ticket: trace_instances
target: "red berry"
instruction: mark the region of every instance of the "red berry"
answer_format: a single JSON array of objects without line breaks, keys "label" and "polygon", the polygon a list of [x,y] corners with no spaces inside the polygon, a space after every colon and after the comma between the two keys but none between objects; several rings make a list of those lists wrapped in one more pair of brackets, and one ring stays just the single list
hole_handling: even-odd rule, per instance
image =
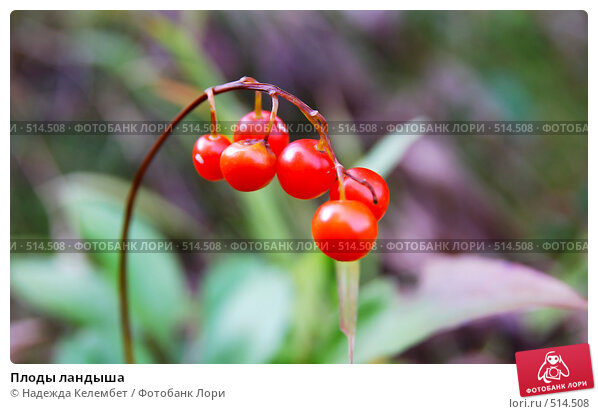
[{"label": "red berry", "polygon": [[276,170],[276,157],[272,151],[265,145],[264,141],[244,140],[232,144],[223,151],[220,161],[220,168],[225,180],[235,189],[241,191],[254,191],[265,187],[274,177]]},{"label": "red berry", "polygon": [[317,245],[324,254],[338,261],[353,261],[364,257],[372,248],[377,236],[377,221],[368,207],[359,201],[349,200],[334,200],[326,202],[319,207],[312,220],[312,235]]},{"label": "red berry", "polygon": [[[261,110],[261,118],[257,118],[254,111],[250,112],[241,118],[237,125],[234,134],[234,142],[248,139],[255,140],[263,139],[265,136],[270,117],[270,111]],[[268,138],[268,144],[277,157],[289,142],[289,136],[288,129],[285,123],[277,116],[274,121]]]},{"label": "red berry", "polygon": [[[370,190],[367,186],[360,183],[347,176],[344,177],[345,193],[346,200],[354,200],[362,202],[370,209],[377,220],[380,220],[384,215],[388,207],[390,198],[388,186],[383,178],[375,172],[366,168],[356,167],[346,171],[356,178],[367,181],[372,186],[377,198],[377,205],[373,201],[373,196]],[[336,200],[340,199],[339,188],[338,181],[330,189],[329,195],[331,200]]]},{"label": "red berry", "polygon": [[289,195],[301,199],[311,199],[320,196],[329,189],[335,178],[336,174],[334,164],[327,152],[317,150],[318,140],[312,139],[301,139],[292,142],[284,149],[278,158],[277,163],[277,176],[281,186]]},{"label": "red berry", "polygon": [[212,181],[222,180],[223,176],[220,167],[220,160],[222,152],[231,144],[230,140],[224,135],[218,135],[212,136],[208,134],[198,138],[193,149],[193,163],[199,175],[207,180]]}]

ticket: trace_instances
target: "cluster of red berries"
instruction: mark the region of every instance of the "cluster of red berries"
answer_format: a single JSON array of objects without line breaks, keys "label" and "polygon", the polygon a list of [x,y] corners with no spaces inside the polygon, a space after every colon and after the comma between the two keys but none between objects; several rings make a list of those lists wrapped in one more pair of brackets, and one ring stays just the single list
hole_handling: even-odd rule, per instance
[{"label": "cluster of red berries", "polygon": [[[196,141],[193,151],[193,163],[199,175],[208,180],[214,181],[224,179],[235,189],[241,191],[254,191],[267,186],[276,175],[284,191],[295,198],[304,199],[313,199],[329,191],[330,200],[321,205],[317,210],[312,221],[312,235],[318,246],[329,257],[341,261],[353,261],[364,257],[372,248],[377,235],[377,223],[385,213],[389,203],[389,189],[383,178],[373,171],[365,168],[355,168],[344,171],[343,184],[339,183],[334,162],[329,154],[320,147],[320,141],[313,139],[300,139],[289,143],[289,133],[286,125],[278,116],[270,123],[270,112],[262,111],[259,117],[253,110],[240,120],[235,130],[233,143],[224,135],[203,135]],[[344,185],[344,197],[341,196],[341,186]],[[269,125],[271,131],[266,132]]]}]

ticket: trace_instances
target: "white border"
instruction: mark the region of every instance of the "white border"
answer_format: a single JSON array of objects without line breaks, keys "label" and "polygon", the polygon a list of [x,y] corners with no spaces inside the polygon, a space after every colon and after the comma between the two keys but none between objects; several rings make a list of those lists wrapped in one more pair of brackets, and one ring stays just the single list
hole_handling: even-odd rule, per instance
[{"label": "white border", "polygon": [[[42,410],[46,412],[103,412],[111,408],[119,412],[152,408],[163,411],[189,407],[189,412],[208,410],[215,413],[226,412],[302,413],[309,412],[394,412],[409,413],[424,410],[471,412],[503,412],[509,409],[509,400],[523,400],[519,396],[515,365],[314,365],[208,365],[98,366],[14,365],[9,361],[9,254],[7,248],[1,251],[3,282],[3,327],[1,335],[0,352],[4,357],[3,385],[0,390],[3,412]],[[194,399],[181,400],[167,399],[118,399],[28,400],[10,397],[10,371],[35,374],[54,373],[58,374],[119,373],[125,375],[127,388],[163,389],[172,387],[179,389],[199,388],[225,390],[227,398],[217,401]],[[103,1],[96,5],[102,8],[155,9],[192,9],[196,8],[243,9],[250,5],[260,9],[365,9],[392,9],[397,8],[431,10],[451,8],[472,9],[582,9],[589,12],[589,74],[597,73],[595,24],[596,1],[513,1],[491,2],[456,1],[445,3],[438,1],[403,3],[371,0],[367,2],[329,1],[324,5],[321,1],[307,0],[297,3],[268,1],[234,2],[190,2],[168,1],[125,2],[121,1]],[[590,75],[589,84],[589,184],[589,211],[598,212],[596,196],[598,148],[594,131],[596,84]],[[78,9],[91,4],[72,1],[55,1],[51,3],[37,1],[13,4],[17,8],[45,9],[50,6],[62,9]],[[2,69],[5,88],[3,104],[4,126],[8,126],[10,118],[10,68],[5,62]],[[2,194],[10,194],[9,139],[5,135],[2,151],[6,161],[1,178]],[[590,398],[590,406],[595,407],[598,402],[595,389],[531,398]],[[7,247],[10,231],[9,203],[6,197],[1,205],[1,230]],[[596,306],[589,305],[589,347],[597,346]],[[3,56],[10,56],[9,9],[4,14]],[[589,235],[597,234],[595,215],[589,215]],[[594,269],[596,252],[590,239],[590,270]],[[589,279],[590,298],[596,291],[596,280]],[[594,349],[594,366],[598,366],[597,353]]]}]

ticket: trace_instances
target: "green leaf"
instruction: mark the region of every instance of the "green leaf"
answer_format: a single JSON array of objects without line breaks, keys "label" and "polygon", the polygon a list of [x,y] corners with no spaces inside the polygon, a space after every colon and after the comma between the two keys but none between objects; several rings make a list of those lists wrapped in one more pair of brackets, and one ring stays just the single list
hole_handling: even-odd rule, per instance
[{"label": "green leaf", "polygon": [[[47,199],[57,199],[59,207],[61,206],[83,202],[96,202],[123,205],[131,185],[131,181],[107,175],[87,172],[74,172],[43,185],[40,189]],[[170,236],[181,238],[190,238],[205,232],[196,219],[163,197],[145,188],[140,188],[137,197],[134,214],[140,214],[152,223],[153,227],[161,229]]]},{"label": "green leaf", "polygon": [[[189,311],[189,297],[184,284],[184,272],[175,255],[168,253],[158,253],[154,252],[142,253],[129,252],[128,256],[129,296],[133,317],[147,333],[161,345],[163,349],[173,351],[176,346],[173,337],[180,327]],[[92,188],[82,191],[80,187],[66,185],[55,191],[59,198],[59,203],[70,225],[83,239],[119,241],[123,222],[124,200],[111,198],[109,194],[102,193],[98,194],[97,189]],[[100,266],[109,278],[115,292],[117,287],[119,253],[100,252],[89,255]],[[139,215],[135,213],[130,230],[130,240],[140,239],[162,241],[165,237]],[[141,247],[141,240],[137,247]]]},{"label": "green leaf", "polygon": [[[153,335],[160,344],[169,347],[172,335],[180,326],[188,309],[188,299],[183,282],[183,271],[175,256],[170,253],[137,253],[133,252],[128,255],[129,292],[132,311],[144,330]],[[80,203],[66,207],[72,220],[78,222],[82,237],[86,239],[110,239],[117,240],[122,224],[122,207],[106,203]],[[163,236],[141,219],[137,217],[131,227],[131,241],[144,240],[163,240]],[[119,253],[97,253],[96,259],[113,279],[114,286],[116,287]]]},{"label": "green leaf", "polygon": [[129,36],[107,31],[90,29],[78,30],[76,35],[70,39],[72,48],[80,52],[73,57],[84,60],[85,64],[96,64],[109,71],[114,71],[124,74],[128,74],[128,78],[133,82],[138,82],[132,74],[127,66],[133,61],[142,57],[143,53],[138,44],[133,41]]},{"label": "green leaf", "polygon": [[278,183],[273,182],[262,190],[253,192],[237,192],[237,196],[242,204],[248,227],[249,235],[257,239],[287,239],[291,237],[282,209],[280,207],[281,203],[280,199],[282,192]]},{"label": "green leaf", "polygon": [[262,363],[269,362],[279,349],[289,328],[292,317],[292,310],[294,303],[294,293],[290,276],[249,255],[233,255],[223,258],[207,270],[202,290],[202,315],[203,321],[199,343],[200,361],[206,363]]},{"label": "green leaf", "polygon": [[[215,65],[197,44],[196,34],[182,24],[173,22],[170,18],[156,14],[147,16],[143,23],[142,29],[168,52],[186,80],[199,88],[203,89],[225,82]],[[218,96],[218,103],[219,119],[223,121],[231,121],[240,118],[243,111],[238,101],[232,95],[227,95]],[[203,25],[192,25],[192,29],[203,29]]]},{"label": "green leaf", "polygon": [[[331,334],[329,320],[338,323],[338,305],[332,294],[335,288],[334,279],[331,274],[332,260],[322,254],[309,253],[301,254],[294,253],[292,262],[288,266],[291,270],[293,277],[295,292],[294,308],[292,314],[293,319],[291,329],[280,352],[277,356],[275,362],[280,363],[304,363],[312,361],[314,351],[319,350],[321,342],[326,342],[327,337]],[[334,332],[339,330],[337,325]]]},{"label": "green leaf", "polygon": [[[124,363],[123,351],[119,333],[115,330],[100,330],[84,329],[63,338],[57,344],[54,355],[53,362],[60,364],[107,364]],[[146,348],[142,346],[140,340],[134,341],[136,359],[136,363],[150,363],[154,362]]]},{"label": "green leaf", "polygon": [[[354,166],[368,168],[376,172],[384,177],[388,176],[400,162],[407,151],[414,142],[422,136],[420,135],[407,135],[389,134],[380,139]],[[412,122],[422,121],[422,119],[416,119]]]},{"label": "green leaf", "polygon": [[[377,280],[367,285],[360,291],[359,312],[355,350],[356,362],[368,362],[377,358],[393,356],[438,332],[456,327],[476,319],[506,312],[529,310],[538,307],[551,307],[580,310],[587,310],[587,302],[569,286],[550,276],[528,267],[507,261],[470,256],[437,257],[427,261],[419,275],[419,285],[413,290],[402,294],[390,280]],[[324,362],[346,362],[346,343],[339,337]]]},{"label": "green leaf", "polygon": [[116,326],[118,311],[115,293],[105,281],[77,254],[65,254],[60,257],[54,256],[21,256],[13,255],[11,262],[11,291],[15,297],[21,300],[44,315],[50,316],[68,321],[75,324],[88,325]]}]

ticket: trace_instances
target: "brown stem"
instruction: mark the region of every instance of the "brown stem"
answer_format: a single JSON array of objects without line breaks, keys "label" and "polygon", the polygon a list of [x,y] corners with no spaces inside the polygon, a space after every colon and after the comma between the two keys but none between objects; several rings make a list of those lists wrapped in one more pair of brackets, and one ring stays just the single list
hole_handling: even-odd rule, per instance
[{"label": "brown stem", "polygon": [[272,94],[271,99],[272,97],[272,107],[269,121],[267,126],[266,131],[264,138],[266,145],[268,144],[268,139],[270,134],[277,115],[278,107],[278,99],[276,95],[277,94]]},{"label": "brown stem", "polygon": [[[127,242],[134,203],[143,178],[151,162],[161,147],[177,125],[182,120],[199,105],[208,99],[208,93],[205,92],[186,107],[173,119],[165,130],[155,142],[144,158],[134,177],[127,197],[122,231],[121,236],[122,248],[120,256],[119,271],[119,293],[120,315],[125,361],[127,363],[134,363],[128,294],[127,277]],[[323,116],[296,97],[274,85],[257,82],[254,78],[244,77],[239,80],[209,88],[210,94],[216,95],[235,90],[250,90],[267,93],[273,96],[280,96],[297,107],[315,127],[325,145],[327,151],[334,161],[339,179],[342,197],[344,197],[344,187],[342,181],[342,174],[344,170],[334,153],[327,133],[328,129],[326,121]]]},{"label": "brown stem", "polygon": [[210,134],[213,138],[217,133],[218,128],[217,124],[216,111],[214,95],[213,88],[209,88],[204,92],[206,93],[210,108],[211,123],[210,128],[211,133]]},{"label": "brown stem", "polygon": [[367,187],[371,193],[372,194],[373,204],[378,204],[378,200],[377,196],[373,187],[368,181],[364,179],[360,179],[354,176],[350,173],[348,171],[344,171],[344,174],[348,177],[361,184]]},{"label": "brown stem", "polygon": [[255,92],[255,96],[254,113],[256,118],[259,119],[262,117],[262,93],[258,91]]}]

